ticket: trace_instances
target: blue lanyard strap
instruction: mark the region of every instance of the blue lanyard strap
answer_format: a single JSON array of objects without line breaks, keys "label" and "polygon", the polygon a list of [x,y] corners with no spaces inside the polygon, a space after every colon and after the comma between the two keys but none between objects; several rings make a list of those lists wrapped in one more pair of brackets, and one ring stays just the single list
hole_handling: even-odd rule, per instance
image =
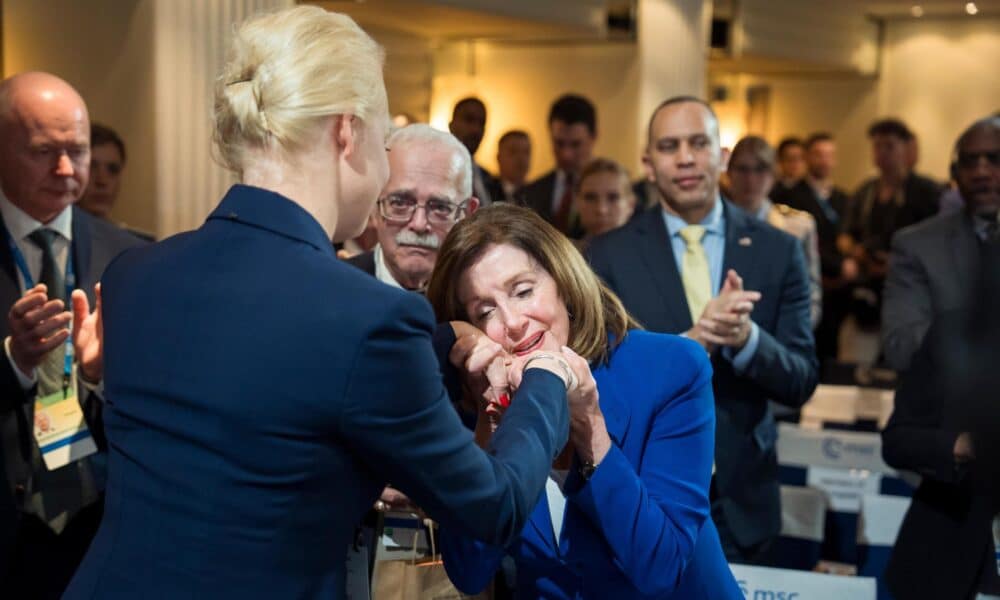
[{"label": "blue lanyard strap", "polygon": [[[24,280],[25,291],[32,289],[35,284],[23,254],[5,225],[3,231],[13,258]],[[74,356],[74,350],[72,336],[68,336],[64,345],[63,393],[65,397],[71,381]],[[72,292],[76,286],[73,259],[72,244],[67,251],[66,269],[64,281],[65,285],[65,303],[70,306]],[[72,330],[72,321],[68,327]]]}]

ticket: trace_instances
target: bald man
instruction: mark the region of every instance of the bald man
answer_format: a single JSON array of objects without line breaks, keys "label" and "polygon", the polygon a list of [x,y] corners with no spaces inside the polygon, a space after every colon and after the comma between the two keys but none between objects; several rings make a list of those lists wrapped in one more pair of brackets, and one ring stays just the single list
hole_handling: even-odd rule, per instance
[{"label": "bald man", "polygon": [[95,286],[108,263],[124,249],[142,243],[139,239],[74,207],[87,185],[90,160],[90,126],[87,108],[82,98],[68,83],[48,73],[28,72],[0,81],[0,236],[0,299],[7,314],[0,324],[5,354],[0,359],[0,436],[3,446],[3,467],[7,485],[0,493],[0,582],[4,597],[59,598],[85,552],[102,515],[104,471],[101,402],[98,392],[102,373],[97,317],[88,308],[95,303]]}]

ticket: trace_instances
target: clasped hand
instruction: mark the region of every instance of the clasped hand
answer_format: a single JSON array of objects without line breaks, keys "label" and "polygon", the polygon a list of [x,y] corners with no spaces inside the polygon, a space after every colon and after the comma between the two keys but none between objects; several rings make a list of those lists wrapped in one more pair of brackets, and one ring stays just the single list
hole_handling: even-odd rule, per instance
[{"label": "clasped hand", "polygon": [[710,353],[719,347],[729,347],[739,351],[747,342],[751,331],[750,315],[761,296],[760,292],[743,290],[743,279],[731,268],[726,275],[726,279],[719,294],[708,302],[699,319],[685,335],[698,342]]},{"label": "clasped hand", "polygon": [[[587,361],[565,345],[561,347],[546,333],[542,349],[524,356],[511,356],[501,345],[487,337],[484,333],[467,323],[453,322],[457,340],[450,354],[450,362],[464,372],[466,386],[477,402],[480,417],[477,421],[476,440],[483,447],[493,432],[485,425],[491,417],[498,422],[505,408],[489,401],[487,370],[497,360],[502,360],[506,367],[507,383],[510,390],[515,390],[520,386],[525,366],[530,362],[530,368],[542,368],[560,377],[567,385],[567,400],[570,413],[572,443],[581,459],[597,463],[611,446],[599,404],[599,396],[596,383]],[[567,380],[565,367],[573,374]],[[555,358],[542,358],[542,355],[550,355]]]},{"label": "clasped hand", "polygon": [[[100,283],[95,286],[96,303],[95,310],[91,312],[86,294],[81,290],[74,290],[71,297],[72,312],[66,310],[63,300],[48,298],[46,285],[38,284],[27,292],[13,305],[8,314],[8,325],[11,339],[10,353],[15,365],[25,376],[30,377],[43,360],[46,354],[63,344],[72,335],[74,351],[82,376],[92,382],[99,381],[103,376],[101,306]],[[72,321],[72,330],[66,328]]]}]

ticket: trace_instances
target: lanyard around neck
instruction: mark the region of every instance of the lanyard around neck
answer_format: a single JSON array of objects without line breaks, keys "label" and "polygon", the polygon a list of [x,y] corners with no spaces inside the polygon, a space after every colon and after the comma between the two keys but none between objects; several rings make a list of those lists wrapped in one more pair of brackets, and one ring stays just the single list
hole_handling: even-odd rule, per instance
[{"label": "lanyard around neck", "polygon": [[[4,225],[3,231],[12,255],[24,281],[24,291],[32,289],[35,285],[23,253],[17,245],[9,232]],[[68,336],[64,345],[63,386],[63,392],[65,397],[71,379],[74,356],[74,350],[72,336]],[[75,287],[75,274],[73,262],[72,244],[67,249],[67,257],[64,281],[66,303],[70,303],[72,292]],[[72,330],[72,321],[68,327]]]}]

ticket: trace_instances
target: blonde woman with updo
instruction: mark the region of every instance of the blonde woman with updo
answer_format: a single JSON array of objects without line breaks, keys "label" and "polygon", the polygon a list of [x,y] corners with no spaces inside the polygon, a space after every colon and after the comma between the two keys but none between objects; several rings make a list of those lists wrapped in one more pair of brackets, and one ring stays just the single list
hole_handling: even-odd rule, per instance
[{"label": "blonde woman with updo", "polygon": [[[567,440],[569,408],[589,400],[577,390],[593,383],[583,359],[560,349],[530,355],[510,365],[507,372],[521,382],[516,399],[486,452],[476,446],[448,401],[437,356],[447,356],[462,329],[436,326],[423,298],[385,285],[337,259],[332,244],[359,234],[388,175],[384,145],[388,116],[380,47],[349,18],[308,5],[251,19],[239,27],[215,91],[215,142],[219,157],[239,178],[201,228],[119,257],[103,277],[105,423],[110,467],[102,526],[64,598],[268,598],[344,598],[345,557],[355,526],[389,480],[438,521],[496,545],[515,540],[544,486],[551,462]],[[503,349],[481,335],[462,335],[471,365],[493,361]]]}]

